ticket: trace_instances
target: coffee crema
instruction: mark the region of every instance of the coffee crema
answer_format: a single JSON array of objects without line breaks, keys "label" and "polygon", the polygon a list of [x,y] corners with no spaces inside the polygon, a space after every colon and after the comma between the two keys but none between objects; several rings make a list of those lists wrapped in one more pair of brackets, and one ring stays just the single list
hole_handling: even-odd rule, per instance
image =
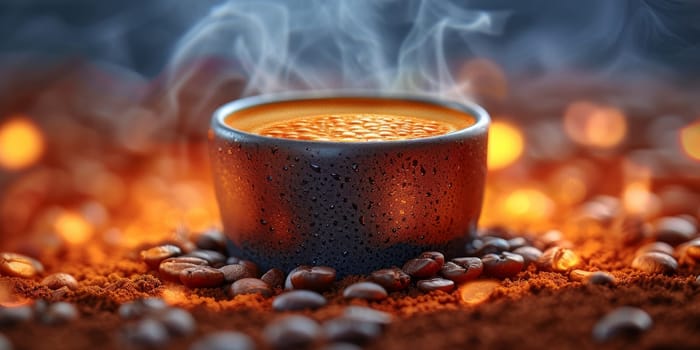
[{"label": "coffee crema", "polygon": [[455,109],[419,101],[386,100],[357,97],[346,97],[315,100],[303,100],[283,101],[242,109],[226,117],[225,122],[228,126],[246,132],[263,136],[276,138],[315,141],[345,142],[396,141],[432,137],[447,134],[466,128],[475,123],[475,119],[472,115]]},{"label": "coffee crema", "polygon": [[369,113],[357,114],[347,113],[349,114],[332,114],[303,117],[275,122],[260,127],[255,133],[265,136],[290,139],[324,141],[356,142],[361,141],[384,141],[420,138],[440,135],[455,131],[456,127],[451,124],[434,120],[407,116]]}]

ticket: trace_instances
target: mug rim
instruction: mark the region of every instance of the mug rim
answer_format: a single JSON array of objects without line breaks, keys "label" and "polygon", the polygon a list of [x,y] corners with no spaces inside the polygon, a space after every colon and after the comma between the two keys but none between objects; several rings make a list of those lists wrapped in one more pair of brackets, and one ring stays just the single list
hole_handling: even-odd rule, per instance
[{"label": "mug rim", "polygon": [[[273,140],[277,142],[288,143],[296,145],[315,145],[338,146],[343,145],[356,147],[384,145],[389,146],[413,145],[418,144],[462,140],[487,133],[490,122],[490,117],[486,110],[476,103],[469,101],[458,101],[447,99],[441,99],[432,95],[423,94],[334,90],[333,90],[324,92],[314,91],[292,92],[264,94],[240,98],[224,104],[214,111],[211,123],[211,128],[217,136],[229,137],[233,134],[243,137],[252,141],[268,142]],[[444,134],[425,137],[394,140],[360,141],[305,140],[272,137],[248,132],[232,127],[223,121],[229,116],[240,111],[273,103],[299,101],[308,101],[330,99],[342,99],[345,98],[358,98],[374,100],[397,100],[422,103],[458,111],[474,117],[475,122],[463,128]]]}]

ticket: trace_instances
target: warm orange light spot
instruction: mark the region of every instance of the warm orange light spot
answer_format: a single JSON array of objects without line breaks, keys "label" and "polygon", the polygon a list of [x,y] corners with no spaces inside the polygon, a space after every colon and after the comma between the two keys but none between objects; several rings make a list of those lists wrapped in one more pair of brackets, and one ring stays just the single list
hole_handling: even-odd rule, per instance
[{"label": "warm orange light spot", "polygon": [[5,122],[0,128],[0,167],[12,170],[22,169],[35,163],[41,156],[44,150],[44,143],[42,135],[36,125],[26,118],[20,117]]},{"label": "warm orange light spot", "polygon": [[459,81],[467,84],[465,89],[467,94],[483,98],[489,98],[498,101],[505,99],[508,94],[508,84],[505,73],[497,64],[487,59],[481,58],[476,58],[465,63],[461,68],[458,75]]},{"label": "warm orange light spot", "polygon": [[462,301],[468,305],[477,305],[487,300],[495,289],[500,286],[500,282],[495,280],[478,280],[465,283],[459,287],[459,290]]},{"label": "warm orange light spot", "polygon": [[489,131],[488,154],[487,161],[489,170],[495,170],[504,168],[512,164],[522,155],[524,148],[524,138],[522,132],[514,126],[504,122],[500,122],[496,121],[491,124]]},{"label": "warm orange light spot", "polygon": [[528,221],[535,221],[547,219],[551,213],[553,205],[551,199],[545,194],[539,190],[526,188],[524,189],[519,189],[514,191],[507,196],[504,203],[505,214],[515,219],[520,219]]},{"label": "warm orange light spot", "polygon": [[58,216],[54,222],[54,228],[61,237],[70,244],[81,244],[90,239],[93,233],[93,226],[85,220],[82,216],[72,212],[63,212]]},{"label": "warm orange light spot", "polygon": [[626,183],[623,190],[622,197],[623,206],[626,213],[644,217],[654,214],[659,208],[660,203],[658,198],[651,190],[651,185],[652,171],[647,167],[630,161],[625,162],[625,170]]},{"label": "warm orange light spot", "polygon": [[567,109],[564,116],[564,128],[567,134],[572,140],[581,145],[595,148],[606,149],[615,147],[625,138],[627,130],[627,124],[626,117],[620,109],[614,107],[599,105],[590,102],[582,101],[571,103]]},{"label": "warm orange light spot", "polygon": [[685,127],[680,130],[680,140],[682,149],[687,156],[696,161],[700,161],[700,120],[698,120]]},{"label": "warm orange light spot", "polygon": [[167,286],[162,292],[161,296],[166,303],[170,305],[176,305],[183,304],[188,302],[187,296],[183,287],[177,286]]}]

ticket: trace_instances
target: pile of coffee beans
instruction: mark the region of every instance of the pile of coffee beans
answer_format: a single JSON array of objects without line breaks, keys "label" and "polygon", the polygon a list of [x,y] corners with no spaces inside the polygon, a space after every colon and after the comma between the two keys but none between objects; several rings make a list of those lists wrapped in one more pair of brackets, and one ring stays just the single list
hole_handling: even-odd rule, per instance
[{"label": "pile of coffee beans", "polygon": [[121,329],[122,339],[125,339],[129,344],[143,346],[163,346],[173,339],[192,335],[196,330],[197,326],[194,317],[186,310],[169,306],[164,300],[157,298],[146,298],[132,301],[121,305],[118,310],[119,317],[128,322]]},{"label": "pile of coffee beans", "polygon": [[28,304],[16,306],[0,306],[0,327],[6,327],[15,326],[34,321],[47,325],[54,326],[66,324],[76,320],[80,317],[80,313],[74,304],[66,302],[61,302],[49,303],[44,300],[36,300],[32,304]]}]

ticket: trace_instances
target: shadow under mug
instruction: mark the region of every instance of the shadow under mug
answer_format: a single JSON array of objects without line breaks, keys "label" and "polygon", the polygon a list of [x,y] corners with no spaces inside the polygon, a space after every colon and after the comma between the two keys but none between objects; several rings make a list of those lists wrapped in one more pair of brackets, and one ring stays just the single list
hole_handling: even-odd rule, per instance
[{"label": "shadow under mug", "polygon": [[[460,255],[475,233],[482,203],[486,173],[487,136],[489,116],[482,108],[474,104],[439,100],[431,97],[407,95],[362,95],[346,93],[300,94],[258,96],[241,99],[222,106],[214,114],[209,135],[210,151],[215,188],[224,230],[229,240],[229,250],[232,255],[254,261],[263,269],[275,267],[288,271],[299,265],[322,265],[335,267],[339,275],[364,274],[383,267],[397,266],[424,251],[433,250],[444,252],[447,257]],[[389,141],[344,142],[297,140],[263,136],[236,126],[283,118],[333,113],[376,113],[414,116],[429,119],[447,116],[464,119],[466,127],[437,136]]]}]

